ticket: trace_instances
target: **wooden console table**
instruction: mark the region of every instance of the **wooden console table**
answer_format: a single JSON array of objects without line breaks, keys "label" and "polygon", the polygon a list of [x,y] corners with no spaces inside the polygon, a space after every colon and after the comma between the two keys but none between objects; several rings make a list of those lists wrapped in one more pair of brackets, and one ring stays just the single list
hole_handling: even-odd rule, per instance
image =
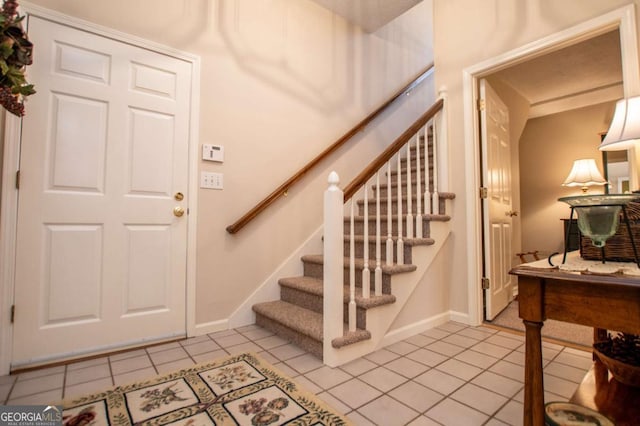
[{"label": "wooden console table", "polygon": [[519,277],[518,282],[519,314],[525,326],[525,378],[524,425],[539,426],[544,425],[544,404],[541,331],[544,322],[547,318],[590,326],[599,329],[613,330],[636,334],[640,334],[640,279],[624,276],[608,276],[565,272],[557,270],[534,269],[524,266],[513,268],[510,273]]}]

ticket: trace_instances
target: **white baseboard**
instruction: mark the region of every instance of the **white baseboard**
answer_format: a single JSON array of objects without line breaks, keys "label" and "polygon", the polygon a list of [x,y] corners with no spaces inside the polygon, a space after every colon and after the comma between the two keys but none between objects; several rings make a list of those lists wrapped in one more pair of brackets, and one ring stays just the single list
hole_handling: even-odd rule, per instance
[{"label": "white baseboard", "polygon": [[458,312],[454,311],[449,311],[449,320],[472,326],[481,325],[479,324],[472,324],[470,323],[469,314],[467,313]]},{"label": "white baseboard", "polygon": [[420,333],[439,326],[449,321],[450,320],[450,316],[449,312],[445,312],[426,319],[421,320],[412,324],[393,330],[385,335],[385,336],[382,340],[380,347],[388,346],[388,345],[393,344]]},{"label": "white baseboard", "polygon": [[228,318],[223,320],[219,320],[205,323],[197,324],[195,326],[195,333],[194,337],[197,336],[212,333],[229,329],[229,322]]}]

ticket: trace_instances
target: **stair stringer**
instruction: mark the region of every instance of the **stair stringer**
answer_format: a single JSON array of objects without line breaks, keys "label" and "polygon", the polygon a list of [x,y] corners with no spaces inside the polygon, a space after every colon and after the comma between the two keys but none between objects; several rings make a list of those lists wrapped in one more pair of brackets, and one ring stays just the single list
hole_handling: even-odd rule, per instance
[{"label": "stair stringer", "polygon": [[[408,273],[394,275],[391,280],[391,293],[397,298],[394,303],[367,310],[366,327],[371,334],[370,339],[347,345],[340,348],[334,348],[330,339],[325,339],[323,343],[323,363],[334,368],[377,350],[383,345],[385,336],[411,295],[423,278],[447,240],[451,232],[450,222],[431,222],[431,236],[435,241],[433,245],[413,247],[414,252],[413,257],[416,270]],[[415,262],[416,259],[422,259],[422,262]]]}]

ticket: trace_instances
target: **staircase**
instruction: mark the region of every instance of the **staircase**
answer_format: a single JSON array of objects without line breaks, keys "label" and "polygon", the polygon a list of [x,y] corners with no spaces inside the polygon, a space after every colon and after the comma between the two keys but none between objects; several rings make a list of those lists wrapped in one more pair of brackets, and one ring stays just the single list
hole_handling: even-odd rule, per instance
[{"label": "staircase", "polygon": [[[455,198],[454,193],[438,192],[432,211],[421,216],[421,235],[406,236],[406,226],[403,231],[402,250],[393,249],[392,260],[387,262],[387,250],[383,247],[389,235],[395,248],[398,240],[398,218],[406,225],[408,202],[406,194],[411,190],[412,226],[416,230],[420,229],[416,217],[417,198],[422,196],[419,192],[413,193],[412,188],[425,188],[425,182],[429,180],[429,193],[434,192],[434,180],[433,133],[431,127],[424,127],[430,129],[417,138],[420,147],[410,145],[403,156],[399,153],[394,171],[389,167],[379,174],[381,182],[378,191],[376,185],[366,187],[369,196],[352,201],[357,212],[353,219],[349,216],[344,217],[343,334],[331,340],[332,347],[339,350],[348,348],[352,351],[351,359],[376,349],[396,316],[414,289],[449,233],[447,202]],[[323,254],[308,254],[301,257],[303,268],[303,276],[287,277],[279,279],[280,300],[266,302],[253,305],[257,324],[294,343],[322,359],[323,354],[324,260]],[[376,215],[380,205],[380,235],[384,237],[380,252],[381,284],[382,290],[380,295],[375,295],[374,290],[376,260]],[[349,314],[351,267],[352,263],[355,271],[355,331],[349,332]],[[370,297],[363,297],[362,285],[365,263],[370,272]],[[424,155],[426,138],[428,154],[417,168],[417,150]],[[365,251],[375,254],[365,262]],[[407,185],[407,170],[410,170],[411,186]],[[387,225],[390,211],[392,218],[390,232]],[[388,209],[388,197],[392,199],[392,209]],[[430,172],[425,173],[425,162]],[[402,187],[398,191],[398,178]],[[380,203],[375,200],[379,192]],[[349,256],[353,246],[354,256]],[[353,222],[353,238],[350,230]],[[365,238],[365,228],[369,234]]]}]

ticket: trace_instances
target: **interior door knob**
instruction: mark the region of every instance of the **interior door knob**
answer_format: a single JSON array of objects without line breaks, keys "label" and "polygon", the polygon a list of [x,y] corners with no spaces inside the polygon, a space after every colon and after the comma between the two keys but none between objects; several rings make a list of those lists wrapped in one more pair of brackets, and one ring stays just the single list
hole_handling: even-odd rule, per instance
[{"label": "interior door knob", "polygon": [[511,217],[518,216],[518,212],[516,211],[508,211],[504,213],[506,214],[504,215]]},{"label": "interior door knob", "polygon": [[184,212],[184,210],[182,207],[178,206],[173,209],[173,213],[176,217],[180,217],[183,216]]}]

